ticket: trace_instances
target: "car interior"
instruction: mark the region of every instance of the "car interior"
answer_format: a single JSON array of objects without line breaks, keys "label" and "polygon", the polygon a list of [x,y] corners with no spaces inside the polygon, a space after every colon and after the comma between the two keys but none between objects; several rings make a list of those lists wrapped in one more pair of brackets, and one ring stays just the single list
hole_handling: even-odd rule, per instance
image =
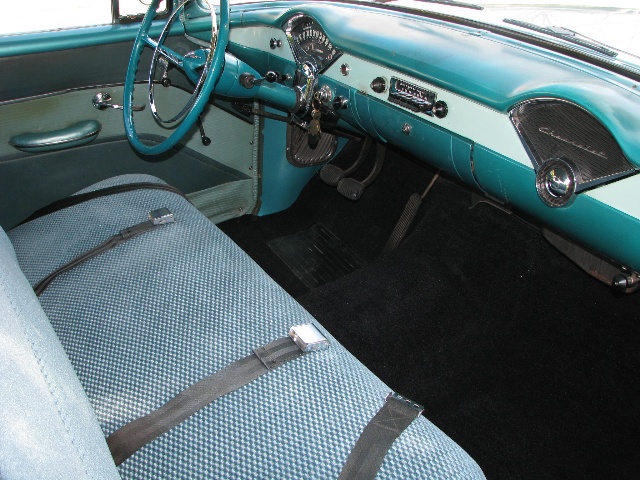
[{"label": "car interior", "polygon": [[415,479],[467,479],[616,478],[632,476],[639,468],[640,417],[638,409],[640,245],[640,59],[634,67],[624,54],[557,30],[541,32],[467,19],[454,10],[483,10],[472,4],[439,0],[415,7],[402,2],[342,0],[230,2],[151,0],[130,16],[123,0],[109,1],[113,23],[0,36],[0,478]]}]

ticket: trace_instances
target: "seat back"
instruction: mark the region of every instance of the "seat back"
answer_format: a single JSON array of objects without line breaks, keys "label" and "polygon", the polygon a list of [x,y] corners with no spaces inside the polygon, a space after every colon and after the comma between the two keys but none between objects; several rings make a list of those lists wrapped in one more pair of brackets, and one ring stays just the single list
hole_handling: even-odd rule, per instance
[{"label": "seat back", "polygon": [[4,231],[0,230],[0,478],[7,480],[22,478],[36,479],[73,478],[115,479],[120,477],[108,451],[104,437],[88,399],[74,372],[73,368],[31,287],[20,269],[11,244]]}]

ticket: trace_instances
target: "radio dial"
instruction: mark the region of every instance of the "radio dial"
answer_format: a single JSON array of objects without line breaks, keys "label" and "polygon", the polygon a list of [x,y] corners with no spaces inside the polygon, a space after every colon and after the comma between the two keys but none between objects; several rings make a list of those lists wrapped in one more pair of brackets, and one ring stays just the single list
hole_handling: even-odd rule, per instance
[{"label": "radio dial", "polygon": [[372,90],[376,93],[380,94],[385,92],[387,89],[386,80],[382,77],[377,77],[371,82],[370,86]]},{"label": "radio dial", "polygon": [[434,113],[437,118],[441,119],[445,117],[448,113],[448,108],[447,104],[443,101],[437,101],[434,108]]}]

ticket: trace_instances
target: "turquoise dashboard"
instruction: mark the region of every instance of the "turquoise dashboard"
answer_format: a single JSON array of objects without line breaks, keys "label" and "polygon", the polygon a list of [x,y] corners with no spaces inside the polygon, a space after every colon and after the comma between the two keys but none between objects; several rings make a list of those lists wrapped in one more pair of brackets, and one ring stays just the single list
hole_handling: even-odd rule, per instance
[{"label": "turquoise dashboard", "polygon": [[[361,5],[317,2],[272,2],[232,8],[229,51],[264,74],[273,69],[293,79],[300,62],[286,30],[291,19],[307,18],[341,54],[319,72],[316,89],[322,91],[326,110],[338,118],[337,125],[349,130],[362,132],[400,147],[491,197],[541,221],[544,226],[598,253],[616,265],[636,271],[640,270],[640,250],[636,247],[640,232],[639,176],[635,175],[640,164],[640,143],[636,139],[640,128],[638,74],[630,70],[625,76],[603,65],[510,38],[485,28]],[[205,39],[210,29],[209,19],[193,10],[184,23],[187,36]],[[435,108],[425,112],[423,102],[444,105],[445,115],[437,115]],[[571,178],[561,178],[565,168]]]}]

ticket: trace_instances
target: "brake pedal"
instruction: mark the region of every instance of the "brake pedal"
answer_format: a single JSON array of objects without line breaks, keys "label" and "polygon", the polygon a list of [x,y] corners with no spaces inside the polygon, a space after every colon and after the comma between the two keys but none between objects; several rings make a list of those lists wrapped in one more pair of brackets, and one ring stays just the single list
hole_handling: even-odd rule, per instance
[{"label": "brake pedal", "polygon": [[378,143],[377,147],[374,167],[372,171],[364,180],[360,181],[350,178],[343,178],[338,182],[337,191],[347,198],[356,201],[362,196],[364,189],[370,185],[378,176],[382,168],[384,162],[386,151],[386,146]]},{"label": "brake pedal", "polygon": [[367,137],[364,142],[356,161],[349,167],[345,170],[333,164],[328,164],[323,167],[320,172],[320,177],[323,182],[331,186],[337,186],[342,179],[354,173],[361,166],[365,159],[367,157],[373,143],[371,139]]},{"label": "brake pedal", "polygon": [[354,179],[350,178],[345,178],[340,181],[337,188],[338,192],[347,198],[354,201],[359,199],[362,195],[364,191],[364,187],[362,183]]}]

